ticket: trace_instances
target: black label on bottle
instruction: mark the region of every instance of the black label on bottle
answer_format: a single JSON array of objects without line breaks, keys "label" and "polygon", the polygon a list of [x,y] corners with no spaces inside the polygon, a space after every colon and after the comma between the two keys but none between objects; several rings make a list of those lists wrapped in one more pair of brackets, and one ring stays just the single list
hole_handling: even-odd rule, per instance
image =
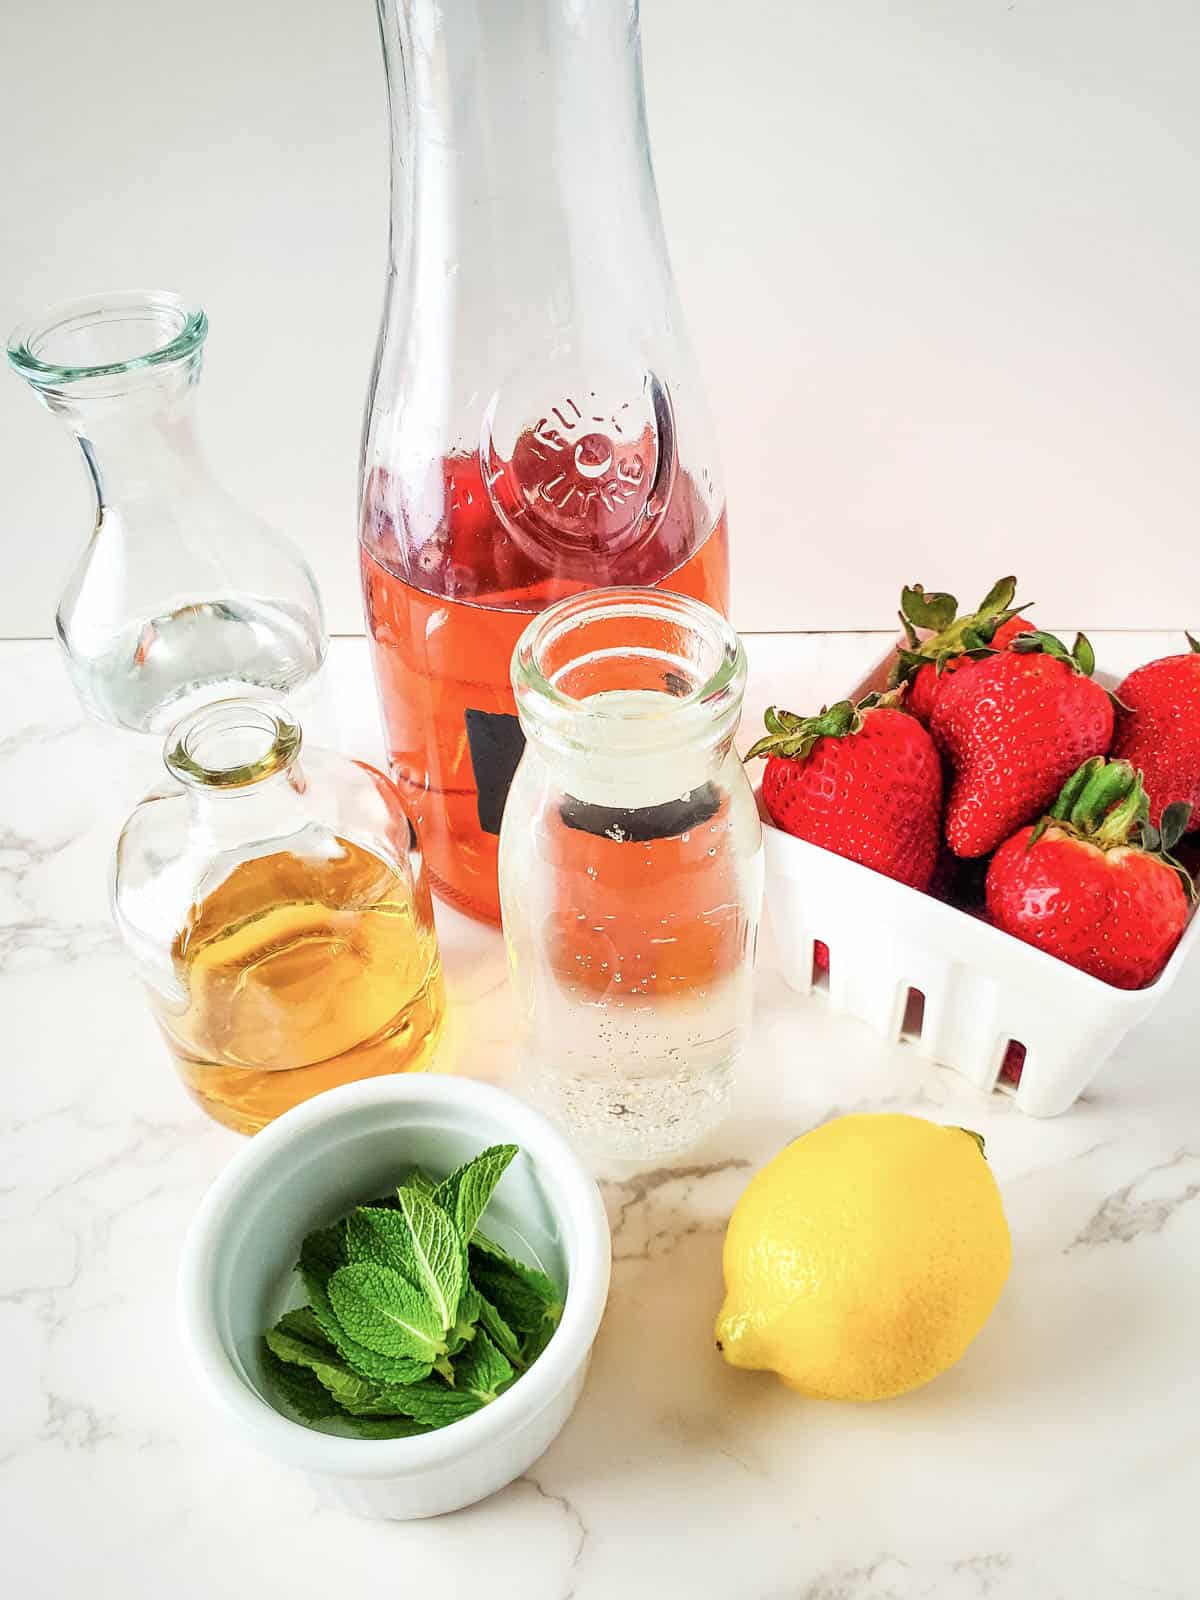
[{"label": "black label on bottle", "polygon": [[525,741],[518,717],[509,713],[494,713],[470,708],[464,713],[470,756],[477,789],[477,809],[480,828],[487,833],[498,835],[508,792],[523,752]]},{"label": "black label on bottle", "polygon": [[637,808],[614,808],[581,801],[573,797],[565,797],[560,807],[560,818],[567,827],[622,842],[645,842],[678,836],[709,821],[720,809],[721,797],[715,785],[707,783],[683,797],[653,806]]}]

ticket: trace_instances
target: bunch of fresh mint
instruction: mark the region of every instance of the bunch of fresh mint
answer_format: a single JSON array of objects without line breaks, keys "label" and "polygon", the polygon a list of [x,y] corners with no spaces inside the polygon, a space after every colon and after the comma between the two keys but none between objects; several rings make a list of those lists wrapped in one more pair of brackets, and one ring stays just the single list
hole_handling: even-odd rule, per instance
[{"label": "bunch of fresh mint", "polygon": [[264,1367],[284,1407],[313,1425],[336,1420],[361,1437],[384,1438],[423,1433],[461,1419],[497,1398],[539,1356],[553,1333],[563,1310],[561,1290],[542,1272],[516,1260],[477,1231],[478,1222],[502,1174],[518,1151],[515,1145],[492,1146],[438,1184],[416,1169],[389,1195],[306,1237],[297,1268],[310,1301],[305,1308],[288,1312],[265,1334]]}]

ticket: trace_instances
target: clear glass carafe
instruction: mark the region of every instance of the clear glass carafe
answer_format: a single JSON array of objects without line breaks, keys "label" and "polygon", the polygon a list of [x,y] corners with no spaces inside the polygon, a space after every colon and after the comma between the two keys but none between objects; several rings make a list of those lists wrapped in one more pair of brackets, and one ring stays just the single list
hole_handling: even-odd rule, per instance
[{"label": "clear glass carafe", "polygon": [[611,584],[663,585],[727,609],[728,565],[724,504],[710,422],[684,331],[664,238],[645,125],[637,0],[378,1],[392,121],[392,221],[386,302],[368,408],[362,475],[361,552],[365,605],[391,768],[423,835],[435,890],[474,915],[497,918],[497,838],[505,797],[522,745],[508,678],[512,650],[530,615],[580,590]]},{"label": "clear glass carafe", "polygon": [[746,659],[733,629],[710,608],[678,594],[623,588],[580,596],[558,604],[528,626],[513,657],[513,685],[527,744],[508,798],[499,848],[503,921],[521,1023],[521,1056],[532,1094],[582,1145],[604,1155],[641,1159],[669,1154],[696,1142],[722,1115],[751,1019],[752,971],[762,891],[762,840],[753,793],[733,745],[745,685]]},{"label": "clear glass carafe", "polygon": [[195,438],[194,403],[208,323],[203,311],[168,293],[132,291],[56,305],[11,337],[8,361],[77,438],[94,488],[97,510],[92,534],[60,600],[56,626],[70,675],[85,708],[99,718],[135,731],[162,732],[190,706],[252,687],[286,693],[296,690],[320,668],[327,647],[321,608],[311,571],[293,548],[227,494],[213,477]]},{"label": "clear glass carafe", "polygon": [[212,703],[187,717],[168,735],[163,757],[173,782],[145,798],[126,823],[117,847],[113,886],[114,917],[141,975],[151,1006],[187,1088],[211,1117],[249,1133],[311,1095],[355,1079],[424,1067],[436,1045],[444,1012],[444,989],[428,887],[416,834],[393,785],[382,773],[330,751],[302,747],[300,726],[276,702],[242,699]]}]

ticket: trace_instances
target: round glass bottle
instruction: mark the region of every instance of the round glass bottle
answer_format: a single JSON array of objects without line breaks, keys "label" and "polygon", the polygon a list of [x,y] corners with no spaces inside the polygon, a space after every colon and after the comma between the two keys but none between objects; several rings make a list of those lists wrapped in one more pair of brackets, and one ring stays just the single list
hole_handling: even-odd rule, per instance
[{"label": "round glass bottle", "polygon": [[553,606],[526,628],[513,657],[512,682],[527,743],[509,795],[500,839],[500,894],[530,1090],[580,1144],[604,1155],[639,1159],[669,1154],[695,1142],[721,1117],[751,1020],[753,963],[762,891],[762,835],[753,793],[733,745],[745,686],[746,658],[736,634],[716,612],[691,598],[665,592],[623,587],[582,595]]},{"label": "round glass bottle", "polygon": [[284,710],[268,701],[241,699],[213,703],[180,722],[167,739],[163,758],[174,782],[146,797],[128,819],[118,842],[112,892],[115,920],[143,979],[152,1008],[188,1090],[211,1117],[242,1132],[253,1132],[303,1099],[354,1079],[424,1067],[436,1043],[444,1012],[444,989],[429,892],[415,831],[389,778],[333,752],[309,748],[300,761],[301,728]]},{"label": "round glass bottle", "polygon": [[203,311],[168,293],[132,291],[59,304],[13,334],[7,353],[11,366],[77,438],[95,491],[95,526],[58,605],[57,633],[75,689],[89,713],[135,732],[162,732],[191,706],[251,687],[286,693],[296,690],[321,667],[327,643],[316,585],[307,564],[291,546],[230,497],[213,478],[195,437],[194,404],[208,324]]}]

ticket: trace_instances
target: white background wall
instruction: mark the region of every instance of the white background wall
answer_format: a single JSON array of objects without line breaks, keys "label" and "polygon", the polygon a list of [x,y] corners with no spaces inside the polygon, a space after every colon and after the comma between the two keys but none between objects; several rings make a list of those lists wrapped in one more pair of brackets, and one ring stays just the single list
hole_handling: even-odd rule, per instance
[{"label": "white background wall", "polygon": [[[735,620],[745,629],[886,626],[901,582],[916,578],[972,596],[1004,569],[1020,572],[1043,617],[1109,627],[1200,624],[1200,314],[1200,3],[1183,0],[642,0],[647,89],[658,177],[676,270],[723,438],[735,555]],[[102,6],[4,0],[0,8],[0,319],[9,325],[52,299],[120,285],[172,286],[204,303],[213,323],[203,397],[205,440],[228,484],[299,541],[316,567],[335,631],[358,630],[354,491],[361,410],[381,292],[386,219],[384,94],[372,0],[109,0]],[[59,583],[89,527],[88,497],[74,447],[11,374],[0,375],[0,634],[48,633]]]}]

